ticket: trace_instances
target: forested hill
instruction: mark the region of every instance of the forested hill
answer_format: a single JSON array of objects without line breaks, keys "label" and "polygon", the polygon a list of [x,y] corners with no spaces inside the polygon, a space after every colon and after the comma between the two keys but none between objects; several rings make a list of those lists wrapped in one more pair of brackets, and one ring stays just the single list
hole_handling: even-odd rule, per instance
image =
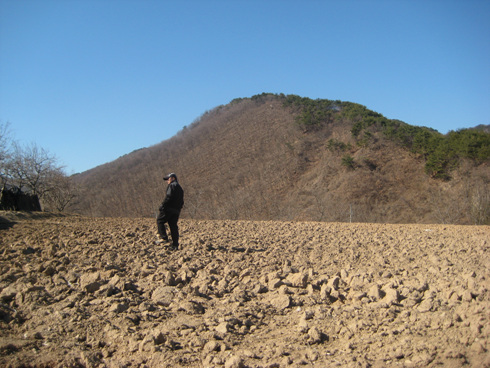
[{"label": "forested hill", "polygon": [[293,220],[407,223],[449,223],[476,224],[489,223],[490,214],[489,181],[490,136],[487,125],[443,134],[429,128],[412,126],[401,121],[389,119],[356,103],[327,100],[314,100],[293,95],[262,94],[248,98],[241,98],[207,112],[172,138],[153,146],[135,151],[116,160],[72,177],[82,190],[78,201],[70,210],[86,215],[144,217],[153,216],[163,198],[165,185],[161,178],[168,172],[176,172],[185,191],[186,202],[182,217],[200,219]]}]

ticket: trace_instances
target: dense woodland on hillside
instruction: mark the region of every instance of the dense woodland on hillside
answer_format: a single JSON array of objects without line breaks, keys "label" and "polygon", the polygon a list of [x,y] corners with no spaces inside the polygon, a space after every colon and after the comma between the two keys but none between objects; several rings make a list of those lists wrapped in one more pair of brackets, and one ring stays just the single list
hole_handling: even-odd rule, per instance
[{"label": "dense woodland on hillside", "polygon": [[314,100],[300,96],[264,93],[250,98],[240,98],[206,112],[174,137],[151,147],[140,149],[116,160],[72,177],[82,190],[79,199],[69,210],[92,216],[153,217],[164,194],[163,175],[174,170],[186,192],[186,203],[182,216],[189,218],[218,219],[335,221],[488,224],[490,220],[489,170],[490,152],[490,134],[487,126],[450,132],[444,135],[430,128],[413,126],[398,120],[389,119],[356,103],[318,99]]}]

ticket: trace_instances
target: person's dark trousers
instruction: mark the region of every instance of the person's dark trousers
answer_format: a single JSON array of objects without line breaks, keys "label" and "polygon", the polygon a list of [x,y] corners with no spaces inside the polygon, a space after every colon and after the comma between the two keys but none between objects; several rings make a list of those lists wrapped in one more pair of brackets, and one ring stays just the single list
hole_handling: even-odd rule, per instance
[{"label": "person's dark trousers", "polygon": [[165,223],[168,223],[172,240],[173,246],[178,248],[179,242],[179,229],[178,227],[179,213],[172,213],[160,211],[157,220],[158,231],[161,238],[167,240],[168,238],[165,226]]}]

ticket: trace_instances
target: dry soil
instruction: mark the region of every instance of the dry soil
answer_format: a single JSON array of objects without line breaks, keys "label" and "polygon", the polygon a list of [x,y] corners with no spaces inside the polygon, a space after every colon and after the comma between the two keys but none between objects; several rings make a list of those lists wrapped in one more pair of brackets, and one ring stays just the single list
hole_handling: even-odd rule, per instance
[{"label": "dry soil", "polygon": [[489,265],[490,227],[484,226],[412,225],[181,220],[181,249],[173,252],[163,245],[157,245],[154,219],[90,218],[71,216],[35,215],[0,212],[0,366],[11,367],[409,367],[490,367],[490,278]]}]

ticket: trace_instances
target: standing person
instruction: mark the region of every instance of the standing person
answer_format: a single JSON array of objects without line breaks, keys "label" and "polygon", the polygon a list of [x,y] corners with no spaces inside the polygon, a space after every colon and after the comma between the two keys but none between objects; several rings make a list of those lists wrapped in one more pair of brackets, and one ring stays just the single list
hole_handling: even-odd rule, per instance
[{"label": "standing person", "polygon": [[165,227],[165,223],[168,223],[172,240],[171,249],[177,250],[179,245],[179,233],[178,222],[181,210],[184,204],[184,192],[178,181],[175,173],[171,173],[163,178],[168,184],[165,197],[159,209],[159,213],[157,220],[158,231],[161,238],[157,243],[158,244],[169,241]]}]

